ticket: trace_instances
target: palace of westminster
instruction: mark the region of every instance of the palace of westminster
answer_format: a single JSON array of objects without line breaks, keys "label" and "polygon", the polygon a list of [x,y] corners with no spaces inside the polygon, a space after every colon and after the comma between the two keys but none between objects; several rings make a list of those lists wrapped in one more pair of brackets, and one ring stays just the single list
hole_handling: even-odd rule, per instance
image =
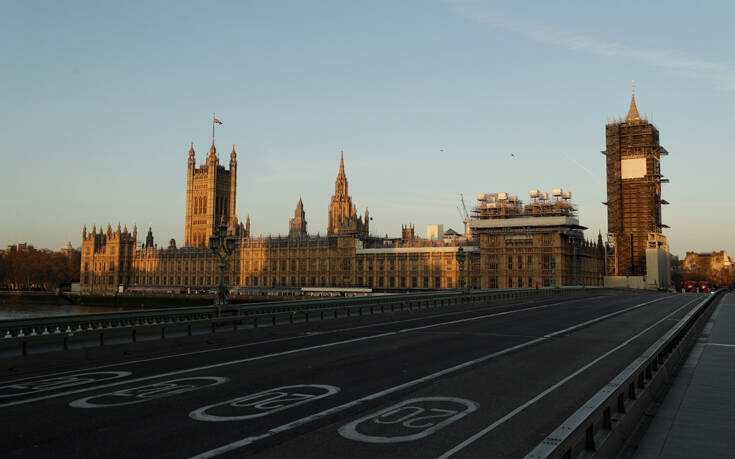
[{"label": "palace of westminster", "polygon": [[328,213],[328,229],[326,237],[308,234],[306,216],[300,199],[290,221],[288,236],[251,237],[249,216],[243,225],[235,216],[237,161],[234,146],[230,155],[229,170],[220,164],[216,149],[213,144],[204,164],[197,168],[193,145],[188,156],[185,238],[184,247],[177,247],[173,239],[165,249],[156,245],[150,228],[143,244],[138,244],[137,227],[130,233],[126,227],[83,229],[81,291],[88,294],[110,294],[118,291],[120,285],[127,289],[141,287],[208,289],[217,282],[218,259],[207,246],[210,237],[223,221],[228,227],[228,234],[236,238],[236,247],[228,262],[224,281],[231,289],[323,287],[337,288],[366,287],[379,291],[419,289],[451,289],[460,286],[456,254],[461,246],[466,255],[464,280],[474,288],[521,287],[577,284],[601,285],[604,261],[602,245],[585,241],[572,207],[566,200],[546,201],[548,215],[539,212],[531,233],[527,222],[514,222],[530,218],[541,200],[523,207],[517,197],[509,196],[504,200],[497,199],[499,220],[512,225],[482,228],[482,224],[496,219],[481,219],[487,212],[483,205],[476,209],[478,228],[472,229],[474,237],[460,236],[451,231],[434,239],[417,238],[412,225],[403,226],[401,238],[376,237],[369,233],[369,212],[359,216],[348,190],[348,184],[342,156]]},{"label": "palace of westminster", "polygon": [[[416,237],[413,225],[403,225],[401,237],[378,237],[370,234],[368,211],[359,216],[348,190],[348,183],[342,155],[328,214],[327,236],[309,235],[302,201],[298,202],[286,236],[251,237],[249,216],[243,225],[236,217],[237,154],[233,145],[228,170],[222,165],[213,141],[205,163],[197,167],[193,143],[188,154],[185,233],[183,248],[171,239],[166,248],[156,246],[150,228],[143,244],[138,244],[137,227],[130,233],[126,227],[82,229],[81,292],[85,294],[113,294],[121,288],[164,290],[210,289],[218,280],[218,258],[207,246],[210,237],[221,223],[227,225],[227,234],[236,238],[236,246],[226,265],[225,282],[233,291],[276,289],[344,290],[358,287],[380,292],[459,288],[461,269],[467,287],[483,289],[575,285],[602,285],[605,274],[633,275],[645,265],[645,246],[639,246],[637,240],[665,242],[660,223],[660,174],[658,159],[666,151],[658,145],[658,130],[638,115],[633,96],[628,117],[607,125],[607,136],[608,210],[611,232],[605,245],[599,235],[596,241],[586,241],[570,193],[556,188],[551,195],[532,189],[529,202],[525,204],[517,197],[506,193],[481,194],[467,219],[464,236],[450,230],[427,239]],[[630,220],[636,228],[628,229],[628,206],[640,213],[641,203],[652,206],[653,221]],[[461,247],[466,255],[463,266],[458,265],[456,254]],[[645,151],[636,143],[656,145]]]}]

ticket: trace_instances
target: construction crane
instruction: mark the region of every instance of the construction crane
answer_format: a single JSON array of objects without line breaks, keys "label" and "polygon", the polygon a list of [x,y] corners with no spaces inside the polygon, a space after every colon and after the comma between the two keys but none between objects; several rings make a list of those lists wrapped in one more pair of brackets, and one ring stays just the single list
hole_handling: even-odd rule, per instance
[{"label": "construction crane", "polygon": [[461,200],[460,198],[461,208],[458,204],[457,209],[459,214],[462,222],[465,228],[466,233],[469,228],[469,214],[465,203],[464,198],[462,193],[460,193]]}]

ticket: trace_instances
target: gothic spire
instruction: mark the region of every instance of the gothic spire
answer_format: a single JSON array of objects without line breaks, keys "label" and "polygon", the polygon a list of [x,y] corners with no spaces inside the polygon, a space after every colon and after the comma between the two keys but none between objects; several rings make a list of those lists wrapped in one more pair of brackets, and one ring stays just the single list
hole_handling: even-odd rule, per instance
[{"label": "gothic spire", "polygon": [[630,106],[628,114],[626,118],[626,122],[630,123],[635,122],[640,122],[641,120],[636,104],[635,99],[635,86],[633,81],[632,83],[632,93]]},{"label": "gothic spire", "polygon": [[344,167],[343,150],[341,150],[340,166],[339,175],[341,176],[345,176]]},{"label": "gothic spire", "polygon": [[189,153],[189,157],[194,159],[195,153],[193,146],[193,141],[191,141],[190,146]]}]

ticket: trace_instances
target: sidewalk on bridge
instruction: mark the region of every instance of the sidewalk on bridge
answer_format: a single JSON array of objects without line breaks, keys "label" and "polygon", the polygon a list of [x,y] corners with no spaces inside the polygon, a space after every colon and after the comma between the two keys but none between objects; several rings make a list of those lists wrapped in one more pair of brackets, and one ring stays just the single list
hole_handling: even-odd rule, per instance
[{"label": "sidewalk on bridge", "polygon": [[680,370],[671,388],[658,409],[632,457],[637,458],[735,458],[735,294],[729,292],[721,299],[688,359]]}]

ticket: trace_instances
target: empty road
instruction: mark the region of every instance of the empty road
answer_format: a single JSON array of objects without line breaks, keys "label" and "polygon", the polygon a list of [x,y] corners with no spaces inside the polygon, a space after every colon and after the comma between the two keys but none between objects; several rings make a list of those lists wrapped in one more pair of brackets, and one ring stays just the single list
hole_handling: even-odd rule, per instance
[{"label": "empty road", "polygon": [[[42,363],[22,376],[6,371],[0,376],[1,450],[5,457],[320,457],[518,457],[524,455],[702,299],[702,295],[593,290],[577,296],[533,298],[463,310],[448,309],[293,325],[274,337],[253,339],[253,329],[232,334],[227,345],[163,352],[153,356],[110,357],[110,361],[67,363],[63,369],[45,370]],[[52,356],[45,357],[49,369],[55,364]],[[137,344],[155,348],[154,342]]]}]

